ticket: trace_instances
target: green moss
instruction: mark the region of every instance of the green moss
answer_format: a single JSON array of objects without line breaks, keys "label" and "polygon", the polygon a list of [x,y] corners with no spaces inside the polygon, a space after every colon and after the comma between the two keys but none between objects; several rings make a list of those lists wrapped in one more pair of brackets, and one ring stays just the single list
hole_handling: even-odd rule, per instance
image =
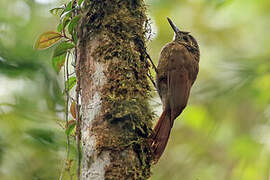
[{"label": "green moss", "polygon": [[106,179],[117,179],[115,175],[125,173],[126,177],[130,177],[130,179],[145,179],[150,176],[150,163],[151,157],[148,139],[151,133],[152,122],[154,115],[148,103],[150,88],[147,78],[147,74],[149,66],[146,58],[145,49],[146,33],[149,31],[148,20],[145,14],[145,3],[141,0],[95,0],[86,2],[86,15],[84,24],[87,27],[88,37],[94,37],[98,35],[103,40],[92,55],[100,62],[107,64],[106,76],[107,78],[107,83],[102,90],[103,109],[102,110],[104,115],[102,123],[98,120],[92,130],[98,134],[97,139],[97,148],[101,151],[109,149],[115,153],[111,153],[111,165],[107,168],[106,175]]}]

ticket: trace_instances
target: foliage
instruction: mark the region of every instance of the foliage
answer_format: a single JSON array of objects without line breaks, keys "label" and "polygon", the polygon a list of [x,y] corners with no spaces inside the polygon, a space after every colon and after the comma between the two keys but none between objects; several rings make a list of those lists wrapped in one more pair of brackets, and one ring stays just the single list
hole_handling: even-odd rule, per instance
[{"label": "foliage", "polygon": [[[77,42],[77,33],[76,29],[79,21],[81,17],[81,15],[77,15],[77,11],[81,10],[79,9],[80,6],[83,1],[79,1],[78,4],[76,1],[72,0],[70,2],[59,7],[51,9],[50,12],[54,15],[60,17],[60,22],[57,27],[58,32],[49,31],[47,32],[42,33],[36,41],[35,46],[35,48],[41,50],[52,46],[62,39],[64,39],[64,41],[63,41],[58,44],[57,44],[52,57],[52,62],[53,66],[57,73],[58,72],[59,72],[64,64],[67,57],[70,52],[70,50],[74,49]],[[67,33],[66,29],[68,29]]]},{"label": "foliage", "polygon": [[[60,22],[57,28],[58,32],[52,31],[48,31],[41,34],[37,39],[35,43],[34,48],[39,50],[43,50],[48,48],[54,46],[52,58],[52,66],[58,74],[64,66],[65,67],[64,74],[65,83],[64,84],[64,94],[66,97],[65,108],[66,106],[65,115],[65,124],[59,119],[57,123],[64,129],[67,137],[66,151],[67,155],[63,168],[64,167],[65,171],[57,172],[61,179],[67,177],[67,175],[71,178],[74,176],[71,169],[74,169],[73,163],[74,153],[70,154],[75,139],[73,139],[73,143],[71,145],[72,139],[69,138],[75,135],[74,129],[76,125],[76,120],[69,120],[68,109],[70,99],[72,99],[70,92],[76,84],[76,76],[70,77],[71,74],[69,68],[70,64],[68,60],[72,59],[76,60],[74,49],[77,41],[77,34],[76,29],[81,15],[77,15],[83,1],[77,1],[71,0],[71,1],[57,8],[51,9],[50,12],[60,18]],[[40,146],[49,147],[50,143],[55,150],[57,150],[59,145],[56,146],[55,132],[44,129],[31,128],[25,132]],[[1,63],[5,66],[2,66],[3,72],[7,75],[12,77],[17,70],[17,67],[23,71],[26,71],[27,69],[23,70],[19,63],[12,64],[12,54],[5,53],[3,43],[3,49],[1,49]],[[48,82],[44,83],[44,85],[48,84],[50,80],[54,80],[54,86],[59,84],[55,80],[55,78],[48,75],[47,69],[38,64],[35,69],[28,69],[37,75],[36,71],[40,69],[45,72],[45,77]],[[76,119],[74,102],[71,105],[71,116]],[[45,178],[35,173],[32,176],[30,173],[30,177],[35,178]],[[59,89],[46,90],[55,94],[59,92]],[[52,173],[52,176],[48,179],[56,179],[57,173]],[[58,111],[54,103],[54,107],[51,110],[56,113]],[[61,100],[61,107],[63,108],[62,98],[59,94],[59,100]],[[3,118],[6,116],[3,110]],[[3,104],[2,106],[10,105],[8,104]],[[62,166],[59,162],[57,166]],[[18,72],[19,77],[22,73]],[[17,117],[21,119],[21,116]],[[63,149],[63,144],[61,146]],[[15,173],[14,177],[16,177]]]},{"label": "foliage", "polygon": [[49,47],[56,43],[60,40],[61,40],[62,36],[60,33],[52,32],[46,32],[42,34],[41,34],[39,38],[37,40],[35,46],[36,49],[44,49]]}]

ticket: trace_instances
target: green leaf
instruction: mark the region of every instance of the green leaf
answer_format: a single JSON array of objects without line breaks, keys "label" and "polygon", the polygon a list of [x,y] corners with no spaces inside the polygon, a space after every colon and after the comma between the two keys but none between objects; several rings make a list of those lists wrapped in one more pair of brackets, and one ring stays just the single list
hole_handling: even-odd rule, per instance
[{"label": "green leaf", "polygon": [[65,6],[63,4],[62,6],[55,8],[51,9],[50,12],[51,14],[57,16],[61,16],[61,15],[64,11],[65,10]]},{"label": "green leaf", "polygon": [[54,57],[60,56],[68,52],[66,51],[75,47],[72,43],[71,43],[64,41],[60,43],[59,44],[56,48],[55,48],[53,56]]},{"label": "green leaf", "polygon": [[80,6],[84,0],[78,0],[78,5]]},{"label": "green leaf", "polygon": [[34,47],[37,49],[42,50],[40,49],[45,49],[53,45],[59,41],[60,39],[61,41],[62,36],[61,34],[57,32],[50,31],[48,32],[42,33],[37,40]]},{"label": "green leaf", "polygon": [[65,131],[66,135],[70,135],[70,134],[75,127],[76,125],[76,121],[72,121],[71,123],[68,123],[68,126]]},{"label": "green leaf", "polygon": [[59,23],[57,27],[57,31],[60,32],[63,30],[63,23],[61,23],[63,22]]},{"label": "green leaf", "polygon": [[66,53],[62,54],[63,55],[53,57],[52,60],[53,67],[58,74],[64,64],[66,59],[66,54],[68,53]]},{"label": "green leaf", "polygon": [[75,16],[74,19],[73,17],[68,27],[68,30],[71,35],[73,34],[73,29],[77,27],[78,23],[79,19],[80,21],[81,15],[77,15],[79,16]]},{"label": "green leaf", "polygon": [[75,44],[77,44],[78,38],[76,34],[74,35],[72,35],[74,43]]},{"label": "green leaf", "polygon": [[74,2],[74,0],[71,0],[67,5],[65,11],[66,12],[71,10]]},{"label": "green leaf", "polygon": [[65,89],[69,91],[75,86],[77,81],[76,82],[76,77],[70,77],[68,81],[65,82]]},{"label": "green leaf", "polygon": [[63,14],[61,15],[60,19],[62,19],[66,17],[71,17],[71,13],[77,8],[74,7],[73,9],[73,6],[74,0],[73,0],[69,2],[66,7]]},{"label": "green leaf", "polygon": [[64,29],[65,29],[65,28],[70,21],[68,17],[64,18],[61,22],[61,24],[60,22],[57,28],[57,31],[60,32]]},{"label": "green leaf", "polygon": [[54,68],[57,73],[59,73],[59,72],[64,64],[66,59],[67,52],[68,50],[73,48],[75,47],[74,44],[64,41],[58,44],[58,45],[54,50],[54,51],[52,59],[52,63]]},{"label": "green leaf", "polygon": [[69,11],[64,12],[61,16],[60,19],[61,20],[66,17],[69,17],[67,18],[71,17],[71,14],[75,9],[76,8],[72,9]]}]

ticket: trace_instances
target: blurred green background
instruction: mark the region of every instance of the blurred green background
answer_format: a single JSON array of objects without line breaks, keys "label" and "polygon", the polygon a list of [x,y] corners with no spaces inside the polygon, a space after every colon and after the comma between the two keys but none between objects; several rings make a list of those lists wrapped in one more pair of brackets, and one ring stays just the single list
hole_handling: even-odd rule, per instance
[{"label": "blurred green background", "polygon": [[[270,34],[270,0],[147,0],[148,14],[151,19],[153,34],[148,46],[150,54],[157,64],[160,49],[173,38],[173,32],[166,20],[168,16],[183,30],[190,31],[199,42],[201,53],[200,70],[198,78],[193,87],[189,104],[181,116],[176,120],[167,149],[159,162],[153,169],[152,180],[269,180],[270,176]],[[49,13],[50,9],[65,2],[54,0],[0,0],[0,23],[0,179],[6,180],[35,179],[58,179],[61,172],[66,154],[66,139],[64,131],[61,126],[64,122],[62,93],[63,83],[63,78],[55,73],[51,64],[52,49],[37,51],[32,48],[35,40],[41,32],[56,29],[58,19]],[[158,116],[161,110],[157,96],[151,100]],[[75,153],[75,149],[71,144],[71,160]]]}]

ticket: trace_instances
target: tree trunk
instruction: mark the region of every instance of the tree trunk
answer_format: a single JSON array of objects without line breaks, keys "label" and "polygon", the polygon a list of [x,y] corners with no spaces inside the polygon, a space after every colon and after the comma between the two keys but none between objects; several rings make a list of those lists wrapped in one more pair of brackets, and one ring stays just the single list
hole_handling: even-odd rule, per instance
[{"label": "tree trunk", "polygon": [[145,40],[148,24],[147,18],[145,14],[145,5],[143,0],[85,0],[84,10],[78,30],[77,59],[79,75],[78,79],[81,90],[81,112],[82,116],[81,121],[82,159],[81,179],[146,179],[150,177],[150,164],[151,156],[148,138],[151,132],[153,113],[149,106],[148,101],[150,90],[149,83],[147,79],[148,65],[146,61],[145,48]]}]

